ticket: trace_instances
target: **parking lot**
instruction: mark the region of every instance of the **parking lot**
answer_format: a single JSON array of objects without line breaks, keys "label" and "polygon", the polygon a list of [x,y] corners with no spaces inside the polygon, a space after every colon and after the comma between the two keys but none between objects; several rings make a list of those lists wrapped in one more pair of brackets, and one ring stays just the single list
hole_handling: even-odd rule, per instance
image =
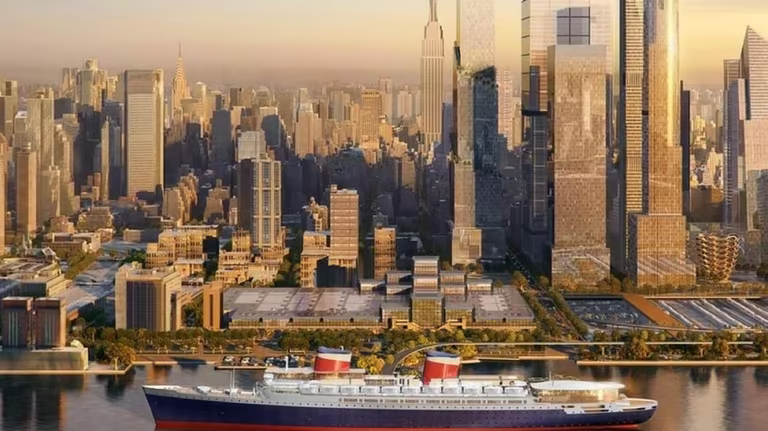
[{"label": "parking lot", "polygon": [[726,330],[731,329],[761,329],[768,328],[768,300],[752,300],[741,298],[725,298],[721,299],[664,300],[655,300],[656,304],[664,311],[688,327],[698,329]]},{"label": "parking lot", "polygon": [[571,299],[567,301],[569,307],[583,320],[588,321],[612,322],[639,325],[652,325],[652,322],[644,315],[631,305],[622,299]]}]

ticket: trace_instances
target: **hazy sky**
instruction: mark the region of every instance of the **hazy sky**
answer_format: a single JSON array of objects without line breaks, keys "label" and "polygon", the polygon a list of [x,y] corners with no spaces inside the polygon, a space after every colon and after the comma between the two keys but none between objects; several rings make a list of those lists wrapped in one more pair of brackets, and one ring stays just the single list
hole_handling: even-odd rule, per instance
[{"label": "hazy sky", "polygon": [[[193,81],[215,76],[226,80],[255,75],[264,70],[308,69],[379,74],[417,78],[421,35],[428,15],[428,0],[0,0],[0,74],[27,74],[39,76],[43,71],[52,79],[57,79],[60,67],[81,65],[83,58],[98,58],[102,67],[112,70],[163,67],[171,74],[178,43],[182,42],[188,79]],[[723,58],[738,57],[746,25],[751,25],[759,32],[768,36],[768,0],[680,0],[682,78],[693,83],[717,83],[721,81]],[[497,2],[498,63],[519,69],[520,0],[487,0]],[[455,36],[455,0],[439,0],[439,17],[445,29],[447,54]]]}]

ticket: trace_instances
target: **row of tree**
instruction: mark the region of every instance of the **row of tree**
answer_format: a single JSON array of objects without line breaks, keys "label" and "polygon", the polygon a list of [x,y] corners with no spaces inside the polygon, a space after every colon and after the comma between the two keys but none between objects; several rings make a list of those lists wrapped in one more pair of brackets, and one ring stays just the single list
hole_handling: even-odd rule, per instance
[{"label": "row of tree", "polygon": [[539,329],[549,336],[556,338],[561,336],[562,334],[555,319],[551,316],[539,301],[534,292],[527,290],[521,291],[521,294],[530,308],[533,312],[538,324]]},{"label": "row of tree", "polygon": [[69,280],[74,280],[76,276],[86,269],[95,262],[98,258],[97,254],[93,253],[80,253],[70,257],[67,261],[68,265],[68,268],[65,274],[65,278]]},{"label": "row of tree", "polygon": [[[734,357],[745,358],[749,355],[762,359],[768,358],[768,333],[735,334],[726,332],[710,333],[703,333],[681,332],[674,336],[664,333],[656,333],[645,331],[633,331],[621,333],[614,331],[613,333],[595,332],[594,341],[603,341],[624,342],[622,346],[618,348],[607,346],[595,346],[581,352],[581,358],[599,359],[607,357],[623,360],[658,360],[671,358],[693,360],[725,360]],[[709,343],[694,345],[652,345],[648,342],[687,341]],[[729,345],[734,341],[751,341],[753,345]]]},{"label": "row of tree", "polygon": [[576,315],[569,306],[561,293],[555,289],[549,289],[549,295],[557,309],[562,313],[572,326],[579,336],[583,338],[589,334],[588,326]]}]

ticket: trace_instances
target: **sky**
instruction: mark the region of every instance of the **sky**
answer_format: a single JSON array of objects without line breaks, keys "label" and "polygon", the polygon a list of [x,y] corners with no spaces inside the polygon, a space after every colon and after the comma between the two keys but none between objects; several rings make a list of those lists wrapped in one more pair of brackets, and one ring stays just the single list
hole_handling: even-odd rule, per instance
[{"label": "sky", "polygon": [[[188,80],[220,79],[223,83],[248,77],[313,75],[321,78],[388,75],[401,79],[417,80],[421,40],[428,13],[428,0],[22,0],[0,0],[0,74],[22,80],[17,74],[57,80],[62,66],[81,66],[84,58],[97,58],[103,68],[116,72],[126,68],[164,68],[172,74],[179,42],[182,47]],[[722,59],[738,57],[747,24],[768,37],[768,0],[680,0],[681,78],[696,85],[721,83],[722,79]],[[520,0],[489,0],[497,3],[497,64],[519,70],[520,42]],[[439,18],[444,28],[447,54],[455,36],[455,0],[438,0]]]}]

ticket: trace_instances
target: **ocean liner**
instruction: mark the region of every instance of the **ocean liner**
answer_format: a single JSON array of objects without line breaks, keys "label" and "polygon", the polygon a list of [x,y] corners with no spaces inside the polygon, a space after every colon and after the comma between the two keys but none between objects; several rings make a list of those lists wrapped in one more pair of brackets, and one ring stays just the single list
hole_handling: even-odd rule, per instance
[{"label": "ocean liner", "polygon": [[247,390],[234,388],[234,376],[230,388],[163,386],[143,386],[144,392],[158,429],[204,430],[303,431],[353,430],[357,431],[432,430],[463,430],[472,431],[631,429],[651,418],[657,407],[657,401],[629,398],[622,394],[623,384],[566,380],[523,380],[510,376],[465,376],[459,379],[460,357],[449,353],[431,352],[427,354],[421,379],[410,376],[367,375],[364,370],[350,368],[351,353],[341,350],[320,348],[312,368],[267,368],[262,382]]}]

